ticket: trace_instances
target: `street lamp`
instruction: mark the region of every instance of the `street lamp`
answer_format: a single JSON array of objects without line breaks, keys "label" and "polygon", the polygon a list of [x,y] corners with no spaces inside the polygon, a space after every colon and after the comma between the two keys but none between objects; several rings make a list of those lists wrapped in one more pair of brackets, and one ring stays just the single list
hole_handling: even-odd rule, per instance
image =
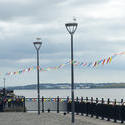
[{"label": "street lamp", "polygon": [[39,38],[37,38],[37,42],[33,42],[35,49],[36,47],[37,55],[37,84],[38,98],[38,116],[40,113],[40,96],[39,83],[39,51],[42,44],[41,39]]},{"label": "street lamp", "polygon": [[74,72],[73,59],[73,35],[75,32],[77,28],[78,24],[76,23],[66,23],[65,25],[68,32],[70,33],[71,37],[71,89],[72,103],[72,123],[73,125],[75,121],[74,114],[75,107],[74,102]]}]

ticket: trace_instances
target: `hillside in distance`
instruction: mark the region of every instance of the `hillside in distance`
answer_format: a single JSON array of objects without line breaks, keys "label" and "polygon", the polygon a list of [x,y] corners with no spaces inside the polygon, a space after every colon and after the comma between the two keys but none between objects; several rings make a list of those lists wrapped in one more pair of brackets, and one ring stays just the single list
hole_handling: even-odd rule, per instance
[{"label": "hillside in distance", "polygon": [[[125,88],[125,83],[75,83],[74,86],[75,89],[87,89],[102,88]],[[54,84],[50,83],[46,83],[44,84],[40,84],[40,89],[71,89],[71,84],[69,83],[58,83]],[[30,89],[37,89],[37,84],[33,84],[31,85],[19,86],[7,87],[8,89],[15,90],[22,90],[27,89],[25,90]]]}]

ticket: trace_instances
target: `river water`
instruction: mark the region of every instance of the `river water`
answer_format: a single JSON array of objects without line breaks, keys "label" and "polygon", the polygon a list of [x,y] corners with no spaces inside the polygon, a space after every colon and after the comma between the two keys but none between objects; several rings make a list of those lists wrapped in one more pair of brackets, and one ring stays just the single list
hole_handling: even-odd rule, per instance
[{"label": "river water", "polygon": [[[112,100],[117,99],[117,101],[121,101],[119,100],[124,99],[125,102],[125,88],[120,88],[114,89],[114,88],[112,89],[78,89],[74,90],[75,99],[78,95],[79,99],[81,97],[85,98],[86,97],[92,98],[90,97],[96,98],[100,98],[98,99],[104,98],[106,101],[109,97]],[[40,90],[40,97],[45,96],[43,97],[50,98],[51,98],[59,96],[61,98],[66,98],[67,96],[71,97],[71,90],[69,89],[55,89],[51,90]],[[37,98],[37,90],[14,90],[14,93],[17,95],[26,96],[24,97],[31,98]]]}]

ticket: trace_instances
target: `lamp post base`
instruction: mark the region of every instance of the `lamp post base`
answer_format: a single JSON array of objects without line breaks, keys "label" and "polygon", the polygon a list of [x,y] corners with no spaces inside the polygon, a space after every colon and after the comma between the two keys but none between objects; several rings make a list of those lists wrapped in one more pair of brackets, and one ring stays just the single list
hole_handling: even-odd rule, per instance
[{"label": "lamp post base", "polygon": [[71,125],[75,125],[75,123],[71,123]]}]

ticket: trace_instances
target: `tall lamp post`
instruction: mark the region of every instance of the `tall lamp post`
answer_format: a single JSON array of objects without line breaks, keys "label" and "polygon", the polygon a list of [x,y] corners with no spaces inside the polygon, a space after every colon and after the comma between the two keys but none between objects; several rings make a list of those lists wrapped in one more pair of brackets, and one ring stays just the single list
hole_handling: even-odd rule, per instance
[{"label": "tall lamp post", "polygon": [[73,59],[73,36],[77,28],[78,24],[76,23],[66,23],[65,25],[67,30],[71,36],[71,89],[72,103],[72,124],[74,124],[75,120],[74,115],[74,111],[75,107],[74,102],[74,72]]},{"label": "tall lamp post", "polygon": [[37,55],[37,85],[38,99],[38,116],[40,113],[40,95],[39,82],[39,51],[42,44],[41,39],[39,38],[37,38],[37,42],[33,42],[35,49],[36,47]]},{"label": "tall lamp post", "polygon": [[4,90],[5,88],[5,80],[7,79],[3,78],[4,82]]},{"label": "tall lamp post", "polygon": [[3,78],[4,82],[4,86],[3,90],[4,94],[4,99],[5,97],[6,92],[5,87],[5,80],[7,79]]}]

